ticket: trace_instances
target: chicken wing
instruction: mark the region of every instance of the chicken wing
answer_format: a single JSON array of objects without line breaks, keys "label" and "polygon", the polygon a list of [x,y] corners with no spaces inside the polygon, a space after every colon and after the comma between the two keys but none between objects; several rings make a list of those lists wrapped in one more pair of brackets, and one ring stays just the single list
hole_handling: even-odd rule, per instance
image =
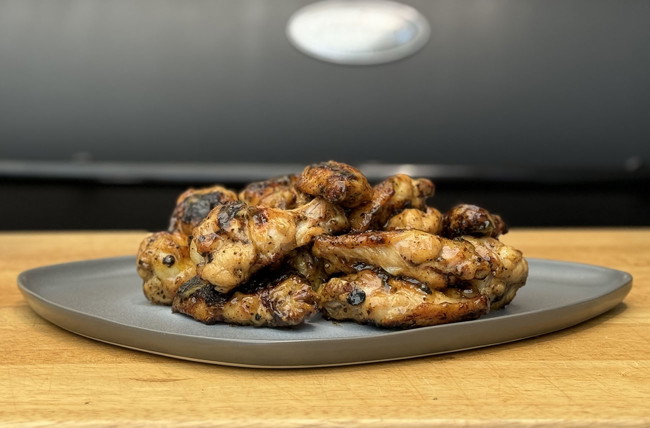
[{"label": "chicken wing", "polygon": [[464,292],[431,290],[424,285],[372,270],[364,269],[357,273],[338,278],[331,278],[319,291],[319,299],[323,314],[327,318],[337,320],[351,320],[363,324],[369,324],[389,328],[408,328],[428,326],[478,318],[488,312],[489,308],[487,298],[469,289]]},{"label": "chicken wing", "polygon": [[508,232],[508,228],[506,224],[499,215],[492,214],[487,210],[478,206],[469,204],[460,204],[450,209],[444,216],[443,236],[450,238],[467,235],[476,236],[486,236],[495,238]]},{"label": "chicken wing", "polygon": [[281,177],[273,178],[268,180],[251,183],[244,188],[239,194],[239,199],[250,205],[259,205],[276,208],[285,209],[293,209],[305,204],[311,200],[311,196],[298,190],[296,184],[298,179],[296,175],[288,175]]},{"label": "chicken wing", "polygon": [[368,266],[380,267],[391,275],[413,278],[424,283],[432,289],[441,289],[447,287],[450,277],[455,277],[461,280],[482,279],[490,273],[490,267],[487,261],[478,255],[473,245],[463,240],[451,240],[417,230],[406,230],[402,231],[374,231],[336,236],[320,236],[316,238],[313,247],[313,254],[326,260],[326,268],[330,273],[335,272],[351,273]]},{"label": "chicken wing", "polygon": [[203,279],[212,283],[219,292],[225,293],[249,279],[251,275],[263,267],[277,262],[291,251],[311,242],[315,236],[343,231],[349,226],[343,210],[321,198],[316,198],[307,204],[293,210],[287,210],[258,206],[251,206],[241,202],[230,202],[215,208],[209,214],[194,230],[194,238],[191,245],[191,258],[197,265],[197,274]]},{"label": "chicken wing", "polygon": [[426,210],[426,199],[434,194],[434,184],[426,178],[414,179],[402,173],[388,178],[376,185],[373,189],[371,200],[353,209],[349,216],[352,230],[354,232],[361,232],[369,230],[382,230],[389,218],[407,208]]},{"label": "chicken wing", "polygon": [[309,246],[304,246],[296,249],[289,253],[282,261],[285,266],[297,272],[309,281],[313,288],[316,290],[328,279],[328,275],[325,269],[325,265],[324,260],[318,258],[313,255]]},{"label": "chicken wing", "polygon": [[177,202],[172,214],[169,229],[170,232],[179,232],[191,237],[193,230],[207,215],[214,207],[227,202],[237,200],[237,195],[232,191],[221,186],[213,186],[200,189],[189,189],[183,193],[178,197]]},{"label": "chicken wing", "polygon": [[349,165],[333,161],[329,161],[307,166],[299,176],[297,183],[297,188],[301,191],[308,194],[321,197],[330,202],[341,206],[347,208],[355,207],[370,200],[372,193],[372,188],[368,182],[367,178],[357,169]]},{"label": "chicken wing", "polygon": [[492,310],[502,308],[513,300],[517,292],[526,282],[528,274],[528,264],[521,251],[503,243],[495,238],[485,237],[474,237],[466,236],[462,238],[473,245],[476,251],[490,266],[490,274],[484,278],[469,281],[480,293],[489,299]]},{"label": "chicken wing", "polygon": [[143,291],[146,297],[153,303],[169,305],[181,285],[196,274],[195,266],[190,257],[187,237],[179,233],[158,232],[150,235],[141,242],[137,256],[137,273],[143,280]]},{"label": "chicken wing", "polygon": [[172,311],[176,313],[181,313],[207,324],[222,322],[238,325],[248,325],[258,327],[279,327],[294,326],[302,323],[317,312],[317,296],[307,281],[299,275],[285,275],[268,282],[251,281],[230,294],[224,294],[217,292],[211,284],[197,277],[193,278],[180,288],[173,302]]},{"label": "chicken wing", "polygon": [[399,230],[414,229],[437,235],[441,233],[443,225],[443,216],[440,211],[432,207],[427,207],[425,211],[413,208],[405,209],[399,213],[390,218],[385,225],[384,230]]},{"label": "chicken wing", "polygon": [[434,184],[426,178],[414,179],[402,173],[388,178],[373,187],[358,169],[342,163],[330,161],[307,166],[299,175],[289,175],[251,183],[238,193],[220,186],[188,190],[178,197],[172,214],[168,231],[151,234],[140,244],[137,257],[137,269],[146,298],[155,303],[171,305],[173,312],[183,313],[207,324],[219,322],[257,326],[292,326],[303,322],[321,307],[325,317],[391,328],[410,328],[473,319],[510,303],[528,278],[528,265],[521,252],[496,239],[509,230],[501,217],[475,205],[457,205],[444,214],[426,203],[435,191]]}]

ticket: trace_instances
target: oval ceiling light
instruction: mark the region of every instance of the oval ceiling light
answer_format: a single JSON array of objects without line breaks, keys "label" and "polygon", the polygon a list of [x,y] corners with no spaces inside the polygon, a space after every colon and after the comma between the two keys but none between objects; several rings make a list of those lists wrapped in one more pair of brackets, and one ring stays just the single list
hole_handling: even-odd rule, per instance
[{"label": "oval ceiling light", "polygon": [[399,60],[415,53],[427,43],[430,33],[429,25],[425,17],[411,6],[390,1],[380,0],[351,0],[345,1],[327,0],[307,5],[294,13],[287,24],[287,35],[292,44],[303,53],[324,61],[341,64],[356,65],[366,65],[379,64]]}]

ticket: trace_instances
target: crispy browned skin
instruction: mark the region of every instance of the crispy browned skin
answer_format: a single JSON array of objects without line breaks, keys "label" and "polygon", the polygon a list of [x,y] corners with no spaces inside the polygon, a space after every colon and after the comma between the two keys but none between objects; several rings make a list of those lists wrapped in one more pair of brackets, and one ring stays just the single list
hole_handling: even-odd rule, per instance
[{"label": "crispy browned skin", "polygon": [[476,251],[490,266],[490,274],[484,278],[468,281],[472,286],[489,299],[492,310],[502,308],[513,300],[517,292],[526,282],[528,274],[528,264],[521,251],[503,243],[494,238],[486,237],[474,237],[466,236],[462,238],[473,245]]},{"label": "crispy browned skin", "polygon": [[440,324],[477,318],[491,310],[501,309],[513,300],[518,290],[525,284],[528,273],[528,266],[520,251],[489,237],[476,238],[468,236],[464,238],[489,265],[490,272],[486,277],[464,280],[456,276],[449,277],[448,287],[437,290],[432,290],[422,283],[404,278],[396,278],[377,268],[364,268],[357,273],[337,278],[332,278],[319,289],[319,299],[321,307],[326,317],[338,320],[352,320],[356,322],[373,324],[378,326],[406,328]]},{"label": "crispy browned skin", "polygon": [[450,276],[461,280],[480,279],[485,278],[490,272],[490,265],[478,255],[471,244],[463,240],[451,240],[417,230],[405,230],[401,231],[374,231],[336,236],[318,236],[313,245],[313,254],[326,260],[326,267],[329,272],[340,272],[351,273],[365,266],[377,266],[392,275],[410,277],[426,284],[432,289],[441,289],[447,287]]},{"label": "crispy browned skin", "polygon": [[398,230],[415,229],[436,235],[441,233],[443,225],[443,215],[436,209],[432,207],[427,207],[425,211],[413,208],[405,209],[392,217],[388,220],[383,230]]},{"label": "crispy browned skin", "polygon": [[220,186],[189,190],[180,195],[175,206],[168,231],[152,234],[142,242],[138,252],[137,268],[146,298],[156,303],[173,305],[173,311],[183,313],[205,323],[225,322],[234,324],[260,326],[290,326],[302,323],[321,306],[326,317],[392,328],[410,328],[472,319],[509,304],[527,280],[528,266],[521,252],[497,240],[508,229],[501,217],[475,205],[464,204],[456,206],[444,214],[425,203],[436,191],[429,179],[414,179],[402,174],[393,176],[372,187],[360,171],[350,165],[330,161],[309,166],[299,175],[289,175],[249,184],[238,194]]},{"label": "crispy browned skin", "polygon": [[497,237],[508,232],[508,227],[499,215],[492,214],[487,210],[479,206],[468,204],[460,204],[450,209],[444,216],[444,224],[442,234],[447,237],[451,238],[464,235],[479,236]]},{"label": "crispy browned skin", "polygon": [[212,283],[219,292],[226,293],[247,280],[259,269],[277,262],[294,249],[310,243],[315,236],[342,231],[348,227],[347,219],[342,209],[320,198],[316,198],[307,204],[293,210],[287,210],[258,206],[251,206],[241,202],[231,202],[214,208],[200,225],[195,228],[191,248],[191,258],[197,265],[197,274],[203,279]]},{"label": "crispy browned skin", "polygon": [[207,215],[214,207],[230,201],[236,201],[237,197],[236,193],[221,186],[213,186],[200,189],[189,189],[183,193],[177,198],[177,202],[172,214],[169,229],[170,232],[179,232],[188,236],[192,236],[192,231]]},{"label": "crispy browned skin", "polygon": [[372,188],[363,174],[357,169],[349,165],[333,161],[330,161],[307,166],[299,176],[297,183],[297,188],[301,191],[308,194],[321,197],[330,202],[341,206],[347,208],[355,207],[370,200],[372,193]]},{"label": "crispy browned skin", "polygon": [[324,260],[318,258],[313,255],[309,246],[303,246],[305,247],[300,247],[289,253],[282,261],[285,266],[297,272],[307,279],[314,289],[318,289],[328,278],[327,272],[325,271]]},{"label": "crispy browned skin", "polygon": [[371,199],[367,202],[353,209],[349,216],[352,232],[361,232],[369,230],[382,230],[390,218],[406,208],[412,208],[426,210],[426,199],[434,194],[435,188],[431,181],[423,178],[415,179],[403,174],[399,174],[388,178],[374,186]]},{"label": "crispy browned skin", "polygon": [[186,236],[178,233],[158,232],[150,235],[141,242],[137,256],[137,273],[143,280],[143,291],[146,297],[151,301],[158,304],[171,304],[176,291],[182,284],[195,275],[195,265],[190,259],[188,241]]},{"label": "crispy browned skin", "polygon": [[250,205],[259,205],[276,208],[285,209],[293,209],[305,204],[310,201],[312,197],[300,191],[295,187],[298,179],[296,175],[288,175],[261,181],[251,183],[244,188],[239,194],[239,199]]},{"label": "crispy browned skin", "polygon": [[319,292],[320,303],[325,317],[337,320],[352,320],[359,323],[391,328],[410,328],[436,325],[478,318],[488,312],[489,308],[487,298],[470,289],[465,290],[464,294],[461,290],[431,290],[426,286],[371,270],[363,270],[357,273],[338,278],[333,278],[323,285]]},{"label": "crispy browned skin", "polygon": [[317,311],[317,296],[307,281],[299,275],[284,275],[272,281],[261,283],[253,281],[230,294],[218,293],[211,284],[196,277],[191,280],[180,288],[173,302],[172,311],[190,316],[195,319],[207,324],[212,324],[221,322],[238,325],[246,325],[258,327],[277,327],[294,326],[304,322]]}]

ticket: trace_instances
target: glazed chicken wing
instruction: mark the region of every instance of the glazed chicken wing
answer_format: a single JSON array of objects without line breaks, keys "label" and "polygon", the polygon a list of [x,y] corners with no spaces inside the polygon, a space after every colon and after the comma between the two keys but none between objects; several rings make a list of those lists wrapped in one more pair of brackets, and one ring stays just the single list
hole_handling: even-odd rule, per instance
[{"label": "glazed chicken wing", "polygon": [[434,194],[434,185],[430,180],[422,178],[416,180],[402,173],[388,178],[376,185],[373,189],[371,200],[355,208],[350,214],[351,227],[353,232],[361,232],[369,230],[381,230],[390,218],[406,208],[412,208],[426,210],[426,199]]},{"label": "glazed chicken wing", "polygon": [[490,273],[486,277],[464,280],[457,276],[449,277],[448,287],[433,290],[425,284],[402,277],[397,278],[377,268],[363,268],[357,273],[337,278],[332,278],[319,289],[319,302],[326,317],[338,320],[352,320],[359,323],[367,323],[383,327],[406,328],[433,325],[477,318],[492,310],[500,309],[511,302],[519,289],[525,284],[528,272],[528,265],[521,252],[493,238],[482,238],[466,237],[467,242],[473,246],[477,254],[489,264]]},{"label": "glazed chicken wing", "polygon": [[299,275],[284,275],[270,281],[251,281],[230,294],[224,294],[217,292],[211,284],[197,277],[193,278],[180,288],[173,302],[172,311],[184,314],[204,323],[211,324],[222,322],[238,325],[248,325],[258,327],[277,327],[294,326],[302,323],[312,315],[317,312],[316,295],[307,281]]},{"label": "glazed chicken wing", "polygon": [[251,206],[241,202],[230,202],[213,209],[200,225],[195,228],[191,248],[191,258],[197,265],[197,274],[203,279],[212,283],[219,292],[226,293],[247,280],[259,269],[277,262],[291,251],[311,242],[315,236],[342,231],[348,227],[347,219],[342,209],[320,198],[316,198],[307,204],[293,210],[287,210],[258,206]]},{"label": "glazed chicken wing", "polygon": [[207,215],[214,207],[230,201],[237,201],[237,195],[232,191],[220,186],[213,186],[208,188],[196,189],[189,189],[183,193],[178,197],[177,202],[172,214],[169,229],[170,232],[179,232],[188,236],[192,236],[192,231]]},{"label": "glazed chicken wing", "polygon": [[521,252],[497,240],[509,230],[501,217],[475,205],[457,205],[444,214],[426,203],[435,191],[434,184],[426,178],[414,179],[402,173],[388,178],[373,187],[358,169],[342,163],[331,161],[308,165],[299,175],[289,175],[251,183],[237,193],[220,186],[188,190],[178,197],[168,231],[151,234],[140,245],[137,258],[137,273],[142,278],[144,295],[153,303],[172,305],[173,312],[183,313],[207,324],[222,322],[241,325],[277,327],[298,325],[320,309],[328,319],[347,320],[389,328],[411,328],[472,319],[509,304],[527,280],[528,265]]},{"label": "glazed chicken wing", "polygon": [[403,276],[413,278],[428,285],[432,289],[441,289],[446,287],[451,276],[462,280],[479,279],[485,278],[490,272],[490,267],[487,261],[480,257],[470,243],[462,240],[451,240],[417,230],[406,230],[402,231],[374,231],[336,236],[318,236],[313,245],[313,254],[325,259],[328,272],[338,272],[351,273],[367,266],[377,266],[394,276]]},{"label": "glazed chicken wing", "polygon": [[329,161],[307,166],[298,177],[297,188],[301,191],[308,194],[321,197],[330,202],[341,206],[347,208],[355,207],[370,200],[372,193],[372,189],[365,176],[357,169],[349,165],[333,161]]},{"label": "glazed chicken wing", "polygon": [[490,266],[490,274],[484,278],[469,281],[482,295],[488,297],[492,310],[502,308],[513,300],[517,292],[526,282],[528,274],[528,264],[521,251],[503,243],[495,238],[485,237],[474,237],[466,236],[462,238],[473,245],[476,251]]},{"label": "glazed chicken wing", "polygon": [[477,236],[484,236],[496,238],[500,235],[507,233],[508,229],[506,224],[499,215],[492,214],[487,210],[478,206],[469,204],[460,204],[450,209],[444,216],[444,224],[442,234],[449,238],[466,235]]},{"label": "glazed chicken wing", "polygon": [[338,278],[331,278],[319,291],[320,304],[325,317],[336,320],[351,320],[359,323],[391,328],[409,328],[436,325],[478,318],[488,312],[489,308],[487,298],[470,289],[464,292],[457,290],[431,290],[422,284],[393,277],[387,274],[365,269],[357,273]]},{"label": "glazed chicken wing", "polygon": [[273,178],[268,180],[255,182],[248,184],[239,194],[239,199],[250,205],[259,205],[269,207],[284,209],[293,209],[305,204],[311,199],[311,196],[298,190],[296,184],[298,179],[296,175],[288,175],[281,177]]},{"label": "glazed chicken wing", "polygon": [[150,235],[141,242],[137,256],[137,273],[143,280],[143,291],[146,297],[153,303],[169,305],[181,285],[195,275],[195,266],[190,257],[187,236],[178,233],[158,232]]}]

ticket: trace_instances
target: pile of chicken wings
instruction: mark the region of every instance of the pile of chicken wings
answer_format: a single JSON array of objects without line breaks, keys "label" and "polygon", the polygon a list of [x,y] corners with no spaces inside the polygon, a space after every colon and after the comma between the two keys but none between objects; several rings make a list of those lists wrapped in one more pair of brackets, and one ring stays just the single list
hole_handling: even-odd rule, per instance
[{"label": "pile of chicken wings", "polygon": [[307,321],[319,311],[325,319],[362,323],[387,328],[413,328],[474,319],[509,304],[527,280],[528,266],[521,252],[499,241],[498,237],[508,231],[502,218],[478,206],[466,204],[455,206],[444,214],[426,203],[434,193],[434,184],[426,178],[415,179],[400,173],[372,186],[358,169],[343,163],[330,161],[307,166],[302,173],[251,183],[238,193],[221,186],[187,190],[178,197],[168,230],[150,234],[141,242],[137,257],[137,273],[142,278],[144,295],[153,303],[171,306],[173,312],[185,314],[201,322],[273,327],[295,326]]}]

